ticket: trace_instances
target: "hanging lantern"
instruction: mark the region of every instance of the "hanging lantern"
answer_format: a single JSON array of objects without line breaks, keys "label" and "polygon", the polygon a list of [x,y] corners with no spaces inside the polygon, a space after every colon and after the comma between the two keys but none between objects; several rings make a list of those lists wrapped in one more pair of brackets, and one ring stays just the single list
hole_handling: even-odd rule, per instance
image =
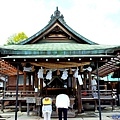
[{"label": "hanging lantern", "polygon": [[44,68],[43,74],[46,74],[46,68]]},{"label": "hanging lantern", "polygon": [[57,75],[60,75],[60,71],[61,70],[57,69]]},{"label": "hanging lantern", "polygon": [[71,67],[69,70],[69,74],[73,74]]}]

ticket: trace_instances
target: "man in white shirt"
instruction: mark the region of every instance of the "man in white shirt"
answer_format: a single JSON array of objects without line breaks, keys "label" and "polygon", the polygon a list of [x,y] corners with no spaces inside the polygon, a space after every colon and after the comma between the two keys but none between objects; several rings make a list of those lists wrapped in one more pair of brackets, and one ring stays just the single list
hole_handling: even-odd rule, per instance
[{"label": "man in white shirt", "polygon": [[94,80],[94,76],[92,76],[91,83],[92,95],[95,97],[97,97],[96,88],[97,90],[97,83],[95,79]]},{"label": "man in white shirt", "polygon": [[97,83],[95,79],[94,80],[94,76],[92,76],[91,85],[93,91],[96,91],[97,85]]},{"label": "man in white shirt", "polygon": [[67,114],[68,108],[70,105],[70,100],[68,95],[64,94],[59,94],[58,96],[57,94],[56,101],[56,105],[58,113],[59,120],[62,120],[62,114],[63,112],[64,120],[67,120]]}]

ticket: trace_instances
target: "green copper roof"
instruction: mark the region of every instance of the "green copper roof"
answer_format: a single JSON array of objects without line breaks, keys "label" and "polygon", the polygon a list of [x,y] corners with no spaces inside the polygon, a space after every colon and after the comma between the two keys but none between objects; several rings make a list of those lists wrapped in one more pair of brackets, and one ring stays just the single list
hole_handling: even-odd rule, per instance
[{"label": "green copper roof", "polygon": [[112,45],[91,45],[85,44],[69,43],[44,43],[40,44],[35,44],[19,45],[14,45],[2,46],[1,49],[1,53],[4,54],[16,54],[16,55],[20,54],[29,55],[27,54],[32,55],[85,55],[94,54],[92,55],[97,54],[102,54],[113,53],[114,49],[116,49],[120,48],[120,46]]},{"label": "green copper roof", "polygon": [[43,50],[41,51],[45,50],[46,51],[53,50],[57,51],[55,50],[61,50],[59,51],[64,50],[94,50],[101,49],[105,49],[117,47],[119,46],[115,45],[92,45],[84,44],[70,43],[44,43],[42,44],[34,44],[20,45],[11,45],[3,46],[2,48],[8,49],[19,50],[32,50],[39,51]]}]

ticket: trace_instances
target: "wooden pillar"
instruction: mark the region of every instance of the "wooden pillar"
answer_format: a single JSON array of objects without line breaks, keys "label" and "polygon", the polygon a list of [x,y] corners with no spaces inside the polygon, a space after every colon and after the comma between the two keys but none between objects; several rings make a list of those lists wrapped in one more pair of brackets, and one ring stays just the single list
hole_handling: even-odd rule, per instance
[{"label": "wooden pillar", "polygon": [[35,71],[35,88],[38,88],[38,82],[37,73]]},{"label": "wooden pillar", "polygon": [[15,120],[17,120],[17,112],[18,100],[18,92],[19,88],[18,90],[19,77],[19,63],[17,66],[17,73],[16,86],[16,99],[15,112]]},{"label": "wooden pillar", "polygon": [[26,75],[27,77],[25,70],[24,73],[24,80],[23,91],[26,91]]},{"label": "wooden pillar", "polygon": [[42,97],[43,93],[43,79],[41,77],[40,82],[40,94]]},{"label": "wooden pillar", "polygon": [[67,89],[66,94],[70,95],[69,94],[69,90],[68,83],[69,78],[68,76],[67,83]]},{"label": "wooden pillar", "polygon": [[8,77],[9,76],[5,76],[4,87],[4,91],[6,91],[6,87],[7,85],[6,84]]},{"label": "wooden pillar", "polygon": [[38,95],[38,79],[36,71],[35,73],[35,97],[39,96]]},{"label": "wooden pillar", "polygon": [[47,87],[48,87],[46,83],[45,91],[45,95],[48,95],[48,92]]},{"label": "wooden pillar", "polygon": [[87,89],[87,82],[86,84],[87,77],[87,73],[85,71],[83,81],[83,87],[86,91]]},{"label": "wooden pillar", "polygon": [[47,82],[48,82],[46,78],[46,69],[45,67],[43,74],[44,80],[46,81],[44,81],[46,86],[45,87],[45,95],[49,94],[48,93],[47,86]]},{"label": "wooden pillar", "polygon": [[72,84],[72,78],[70,74],[67,80],[67,94],[70,95],[71,94]]},{"label": "wooden pillar", "polygon": [[76,78],[74,77],[72,77],[72,82],[73,94],[74,95],[76,96],[76,84],[77,86],[76,82]]},{"label": "wooden pillar", "polygon": [[31,73],[29,73],[29,92],[31,89]]},{"label": "wooden pillar", "polygon": [[81,90],[81,85],[80,87],[79,83],[77,79],[77,92],[78,104],[78,113],[81,113],[82,111],[82,100],[81,97],[82,99]]}]

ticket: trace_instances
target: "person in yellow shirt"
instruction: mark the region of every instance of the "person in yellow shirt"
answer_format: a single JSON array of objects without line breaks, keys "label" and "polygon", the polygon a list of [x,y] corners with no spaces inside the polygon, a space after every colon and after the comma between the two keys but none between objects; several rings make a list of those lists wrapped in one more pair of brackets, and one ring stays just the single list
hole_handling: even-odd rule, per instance
[{"label": "person in yellow shirt", "polygon": [[42,102],[43,106],[42,107],[42,111],[44,119],[45,120],[50,120],[51,119],[52,109],[52,99],[48,97],[44,97],[46,98],[43,98]]}]

